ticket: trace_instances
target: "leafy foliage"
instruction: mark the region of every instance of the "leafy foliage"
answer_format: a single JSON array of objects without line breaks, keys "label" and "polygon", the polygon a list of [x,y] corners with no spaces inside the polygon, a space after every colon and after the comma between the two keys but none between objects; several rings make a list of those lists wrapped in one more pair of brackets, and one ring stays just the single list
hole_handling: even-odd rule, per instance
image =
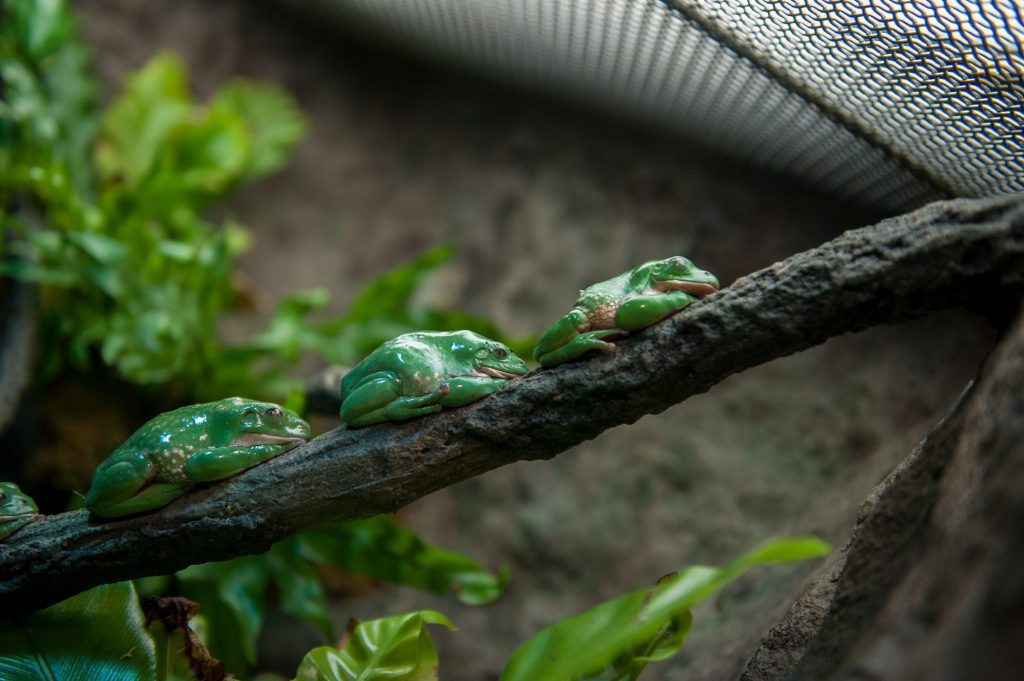
[{"label": "leafy foliage", "polygon": [[295,681],[436,681],[438,666],[437,650],[426,629],[426,624],[439,624],[454,630],[448,618],[438,612],[425,610],[406,614],[350,624],[347,643],[337,649],[325,646],[310,651],[300,664]]},{"label": "leafy foliage", "polygon": [[429,546],[410,530],[396,525],[386,517],[378,516],[304,533],[275,544],[265,556],[245,556],[221,563],[210,563],[190,567],[177,574],[184,595],[202,604],[202,612],[211,625],[207,647],[231,669],[243,670],[256,662],[256,643],[262,628],[268,587],[274,584],[280,607],[285,613],[313,624],[331,641],[336,637],[326,611],[326,597],[314,569],[314,565],[329,566],[383,581],[419,588],[441,595],[454,589],[463,602],[474,605],[490,602],[499,596],[507,578],[505,574],[492,575],[470,558]]},{"label": "leafy foliage", "polygon": [[[0,272],[47,286],[47,369],[54,374],[65,361],[86,370],[97,352],[103,362],[134,383],[159,383],[175,380],[197,386],[221,350],[214,335],[216,318],[234,301],[231,274],[234,258],[245,243],[244,233],[231,222],[219,227],[202,220],[198,211],[240,183],[274,169],[301,137],[304,125],[299,113],[283,93],[265,86],[238,84],[225,89],[206,107],[189,98],[186,73],[177,58],[161,54],[128,79],[122,92],[103,116],[95,149],[95,165],[80,186],[95,185],[96,193],[80,191],[66,179],[72,160],[51,138],[39,141],[52,152],[47,156],[20,142],[12,146],[13,167],[4,188],[33,199],[29,205],[40,208],[4,216],[4,226],[17,237]],[[26,121],[11,119],[16,142],[32,139]],[[9,107],[16,112],[23,104],[23,92],[9,92]],[[35,62],[9,61],[30,71]]]},{"label": "leafy foliage", "polygon": [[[90,74],[88,53],[77,37],[77,26],[64,1],[12,0],[0,7],[0,78],[4,85],[0,107],[0,166],[8,175],[13,168],[45,167],[58,162],[64,171],[63,180],[69,180],[78,191],[87,191],[89,184],[89,147],[97,125],[95,108],[97,88]],[[0,202],[7,204],[6,188],[0,179]]]},{"label": "leafy foliage", "polygon": [[508,578],[505,569],[495,575],[485,570],[475,561],[465,556],[428,545],[413,532],[383,516],[344,523],[327,529],[309,531],[293,538],[296,553],[314,563],[336,567],[353,574],[364,575],[378,580],[421,589],[440,595],[454,590],[460,601],[469,605],[485,605],[499,597]]},{"label": "leafy foliage", "polygon": [[97,587],[46,609],[24,617],[0,620],[0,677],[8,681],[146,681],[157,678],[156,653],[154,643],[148,634],[135,591],[130,581]]},{"label": "leafy foliage", "polygon": [[724,567],[693,566],[663,579],[654,587],[637,591],[607,602],[579,615],[555,623],[544,629],[516,650],[502,674],[501,681],[564,681],[569,680],[634,681],[650,661],[663,660],[676,653],[684,643],[690,627],[689,609],[756,565],[800,560],[825,555],[830,549],[826,543],[814,538],[796,538],[768,541]]},{"label": "leafy foliage", "polygon": [[335,363],[349,366],[355,363],[385,341],[403,333],[425,329],[441,331],[467,329],[507,343],[515,351],[528,356],[533,343],[533,338],[509,339],[491,322],[485,318],[457,311],[443,310],[415,305],[414,297],[424,279],[452,256],[452,247],[440,246],[428,250],[416,258],[373,279],[357,292],[345,314],[321,323],[311,322],[310,316],[328,305],[329,299],[326,291],[319,289],[300,291],[283,299],[267,328],[238,350],[242,352],[267,352],[272,349],[286,358],[295,358],[308,349]]},{"label": "leafy foliage", "polygon": [[[210,224],[201,212],[236,187],[280,168],[304,134],[306,123],[290,98],[279,89],[246,81],[230,82],[203,105],[192,98],[184,65],[173,54],[159,54],[126,80],[120,94],[100,117],[95,106],[96,87],[66,2],[17,0],[4,10],[11,20],[0,27],[0,54],[6,89],[0,113],[0,152],[10,171],[0,175],[0,207],[21,206],[0,214],[8,254],[0,263],[0,273],[45,286],[43,374],[52,377],[67,364],[84,371],[101,361],[124,379],[139,384],[165,384],[180,399],[217,399],[233,393],[284,401],[297,409],[299,382],[285,376],[305,351],[349,365],[394,335],[421,328],[444,330],[467,328],[500,339],[502,334],[487,320],[462,313],[419,308],[411,302],[421,279],[450,256],[450,248],[435,249],[368,284],[345,315],[315,325],[309,318],[329,305],[324,290],[301,291],[285,298],[267,328],[245,343],[227,346],[216,337],[216,321],[237,302],[233,273],[235,259],[249,241],[246,232],[235,223]],[[527,350],[529,340],[512,344]]]}]

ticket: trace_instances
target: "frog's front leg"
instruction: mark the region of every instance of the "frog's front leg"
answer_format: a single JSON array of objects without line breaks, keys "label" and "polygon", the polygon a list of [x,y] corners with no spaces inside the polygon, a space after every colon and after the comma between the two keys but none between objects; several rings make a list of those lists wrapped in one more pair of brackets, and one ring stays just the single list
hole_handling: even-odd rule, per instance
[{"label": "frog's front leg", "polygon": [[392,371],[381,371],[366,376],[356,389],[345,398],[341,407],[341,419],[350,426],[357,427],[392,420],[404,420],[441,411],[441,399],[448,394],[449,388],[444,384],[436,390],[423,395],[411,396],[402,395],[402,380]]},{"label": "frog's front leg", "polygon": [[227,446],[209,449],[191,454],[183,467],[184,474],[190,481],[203,482],[223,480],[276,456],[286,450],[279,444],[262,444],[264,445],[234,446]]},{"label": "frog's front leg", "polygon": [[590,323],[584,312],[578,309],[574,309],[557,321],[542,335],[533,351],[535,359],[544,367],[551,367],[577,357],[591,350],[614,351],[614,344],[601,340],[605,337],[622,334],[621,329],[606,329],[595,331],[588,331]]},{"label": "frog's front leg", "polygon": [[441,404],[445,407],[459,407],[476,401],[494,392],[507,383],[506,379],[495,378],[486,376],[459,376],[446,380],[449,390],[448,394],[441,398]]},{"label": "frog's front leg", "polygon": [[623,329],[630,330],[636,330],[650,326],[690,305],[699,299],[680,290],[673,290],[663,293],[636,296],[621,303],[616,313],[616,324]]}]

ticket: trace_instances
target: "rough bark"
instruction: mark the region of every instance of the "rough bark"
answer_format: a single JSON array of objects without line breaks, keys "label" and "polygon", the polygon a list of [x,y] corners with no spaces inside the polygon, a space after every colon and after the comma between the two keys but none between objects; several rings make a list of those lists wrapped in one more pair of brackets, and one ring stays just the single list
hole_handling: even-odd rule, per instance
[{"label": "rough bark", "polygon": [[1024,314],[991,356],[975,385],[913,454],[880,484],[865,503],[850,539],[835,561],[767,635],[742,676],[745,681],[870,679],[880,681],[939,679],[1006,679],[1018,676],[1024,663],[1024,554],[1024,380]]},{"label": "rough bark", "polygon": [[273,542],[314,525],[392,511],[435,490],[516,460],[549,458],[616,425],[633,422],[708,389],[731,374],[807,348],[839,334],[914,318],[938,309],[962,305],[1005,319],[1024,296],[1024,201],[1019,195],[992,199],[942,202],[841,236],[739,280],[717,294],[674,317],[618,343],[618,351],[531,374],[475,405],[414,421],[352,430],[337,428],[305,446],[222,483],[194,491],[158,512],[111,522],[98,522],[83,511],[56,515],[27,526],[0,546],[0,602],[8,611],[40,608],[97,584],[174,571],[191,564],[265,551]]}]

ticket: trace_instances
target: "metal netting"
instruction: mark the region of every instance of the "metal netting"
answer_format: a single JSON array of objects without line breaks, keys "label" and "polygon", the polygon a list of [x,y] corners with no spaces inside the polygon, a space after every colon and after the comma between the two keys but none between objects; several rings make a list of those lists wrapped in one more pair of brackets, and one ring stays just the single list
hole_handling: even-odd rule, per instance
[{"label": "metal netting", "polygon": [[636,117],[777,172],[794,175],[837,195],[888,208],[907,208],[946,194],[977,195],[1024,190],[1024,22],[1021,7],[1013,2],[835,2],[808,0],[801,4],[772,0],[436,0],[414,3],[401,0],[319,0],[350,21],[357,20],[407,43],[525,87],[593,102]]}]

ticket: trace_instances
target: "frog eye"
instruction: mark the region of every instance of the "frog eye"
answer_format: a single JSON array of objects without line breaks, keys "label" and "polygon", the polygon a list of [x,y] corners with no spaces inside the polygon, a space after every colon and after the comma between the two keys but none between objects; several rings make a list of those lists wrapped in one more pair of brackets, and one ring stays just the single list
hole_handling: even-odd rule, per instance
[{"label": "frog eye", "polygon": [[502,348],[496,348],[493,352],[494,355],[500,359],[504,359],[508,356],[508,352]]},{"label": "frog eye", "polygon": [[270,407],[265,410],[266,415],[271,417],[278,418],[283,416],[283,411],[279,407],[273,406],[275,407]]},{"label": "frog eye", "polygon": [[2,492],[0,492],[0,504],[6,503],[8,499],[8,497],[6,493]]}]

